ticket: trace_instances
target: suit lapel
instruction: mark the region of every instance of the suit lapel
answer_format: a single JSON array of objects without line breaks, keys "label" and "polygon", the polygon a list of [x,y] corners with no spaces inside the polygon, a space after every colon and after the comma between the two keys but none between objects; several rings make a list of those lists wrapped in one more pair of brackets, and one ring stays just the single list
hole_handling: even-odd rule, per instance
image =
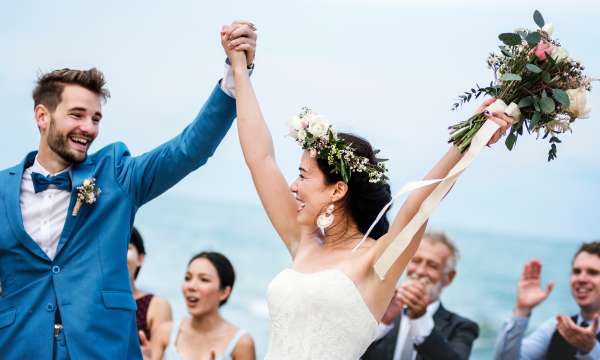
[{"label": "suit lapel", "polygon": [[40,247],[30,236],[26,231],[23,224],[22,214],[20,202],[21,186],[23,173],[26,167],[34,161],[37,152],[30,152],[21,163],[8,171],[8,183],[4,190],[5,200],[4,202],[9,224],[16,238],[30,251],[37,256],[49,262],[50,260]]},{"label": "suit lapel", "polygon": [[440,303],[439,307],[433,316],[434,326],[439,332],[445,335],[446,333],[447,327],[450,323],[450,312],[447,311],[443,306],[441,302]]},{"label": "suit lapel", "polygon": [[85,179],[93,177],[94,164],[92,160],[88,157],[84,163],[72,166],[72,186],[70,202],[66,219],[57,248],[55,257],[57,257],[59,253],[66,243],[70,238],[73,231],[81,222],[86,216],[89,211],[90,206],[85,204],[82,205],[77,216],[73,216],[72,213],[74,207],[77,200],[77,194],[78,192],[77,187],[81,185]]}]

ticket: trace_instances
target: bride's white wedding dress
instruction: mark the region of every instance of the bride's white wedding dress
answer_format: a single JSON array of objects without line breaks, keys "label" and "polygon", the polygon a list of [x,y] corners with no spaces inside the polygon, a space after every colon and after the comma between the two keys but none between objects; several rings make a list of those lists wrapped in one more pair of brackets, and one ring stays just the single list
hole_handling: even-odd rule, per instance
[{"label": "bride's white wedding dress", "polygon": [[290,269],[286,269],[277,275],[270,283],[267,296],[271,322],[271,330],[268,350],[265,359],[272,360],[292,359],[297,360],[358,360],[375,338],[378,324],[352,280],[340,269],[329,269],[312,273],[303,273]]}]

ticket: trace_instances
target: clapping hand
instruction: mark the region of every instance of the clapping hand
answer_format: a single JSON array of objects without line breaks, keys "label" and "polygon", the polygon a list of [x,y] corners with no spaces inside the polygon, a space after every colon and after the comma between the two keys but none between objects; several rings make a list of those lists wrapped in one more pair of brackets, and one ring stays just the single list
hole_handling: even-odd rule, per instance
[{"label": "clapping hand", "polygon": [[528,316],[533,308],[545,300],[549,295],[553,287],[553,283],[549,282],[545,288],[541,288],[541,263],[535,259],[525,264],[521,278],[519,279],[517,291],[517,303],[514,314],[518,316]]},{"label": "clapping hand", "polygon": [[397,316],[401,315],[404,305],[398,290],[397,288],[391,301],[382,318],[382,323],[387,324],[391,324]]},{"label": "clapping hand", "polygon": [[152,353],[150,344],[146,337],[144,332],[140,330],[138,333],[140,340],[140,345],[143,358],[143,360],[151,360],[152,358]]},{"label": "clapping hand", "polygon": [[425,314],[429,301],[429,297],[426,286],[420,281],[409,281],[402,285],[399,290],[401,301],[407,306],[409,318],[414,319],[419,318]]},{"label": "clapping hand", "polygon": [[585,354],[589,353],[594,347],[596,343],[596,332],[598,328],[598,317],[595,318],[591,326],[583,327],[576,325],[571,318],[567,316],[559,316],[556,317],[557,323],[556,327],[561,336],[570,344],[574,347],[579,350],[580,353]]}]

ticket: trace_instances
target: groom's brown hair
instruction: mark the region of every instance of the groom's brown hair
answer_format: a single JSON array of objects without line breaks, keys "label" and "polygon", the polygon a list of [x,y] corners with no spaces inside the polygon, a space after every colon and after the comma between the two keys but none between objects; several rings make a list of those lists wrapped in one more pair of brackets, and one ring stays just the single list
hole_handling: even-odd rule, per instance
[{"label": "groom's brown hair", "polygon": [[109,90],[105,88],[106,82],[103,73],[95,68],[87,70],[76,70],[66,68],[58,70],[55,70],[48,73],[42,74],[37,78],[36,86],[33,91],[32,95],[34,102],[34,107],[42,103],[49,111],[53,112],[61,101],[61,98],[65,85],[78,85],[99,95],[105,102],[110,96]]}]

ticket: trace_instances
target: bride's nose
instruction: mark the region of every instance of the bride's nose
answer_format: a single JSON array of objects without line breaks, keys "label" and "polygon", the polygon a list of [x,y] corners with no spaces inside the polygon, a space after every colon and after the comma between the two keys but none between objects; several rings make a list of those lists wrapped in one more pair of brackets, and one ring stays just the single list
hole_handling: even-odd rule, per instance
[{"label": "bride's nose", "polygon": [[290,191],[293,193],[297,193],[298,191],[297,180],[296,180],[290,184]]}]

